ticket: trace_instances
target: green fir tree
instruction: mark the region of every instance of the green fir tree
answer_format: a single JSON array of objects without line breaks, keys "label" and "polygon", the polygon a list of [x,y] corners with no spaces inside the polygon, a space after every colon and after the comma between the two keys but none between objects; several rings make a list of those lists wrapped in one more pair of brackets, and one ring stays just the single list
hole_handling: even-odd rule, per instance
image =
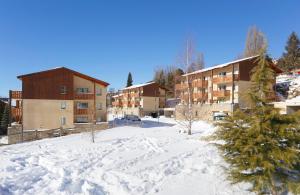
[{"label": "green fir tree", "polygon": [[126,87],[129,87],[133,85],[133,81],[131,72],[129,72],[127,80],[127,84]]},{"label": "green fir tree", "polygon": [[270,194],[277,195],[289,191],[299,195],[300,191],[300,121],[300,117],[299,113],[291,115],[281,115],[278,110],[273,108],[269,103],[272,92],[272,85],[274,77],[274,73],[270,67],[264,49],[260,54],[258,61],[258,65],[253,70],[251,78],[252,85],[249,94],[249,99],[252,103],[250,109],[246,111],[237,110],[223,121],[217,124],[219,128],[215,135],[217,139],[225,141],[224,144],[220,144],[219,147],[225,159],[230,165],[229,172],[229,177],[233,183],[244,182],[250,182],[253,186],[251,190],[259,194]]},{"label": "green fir tree", "polygon": [[7,133],[7,129],[9,122],[9,112],[8,105],[6,105],[3,111],[2,117],[0,123],[1,132],[2,134],[6,134]]},{"label": "green fir tree", "polygon": [[287,72],[295,69],[300,68],[300,41],[296,33],[294,32],[292,32],[288,39],[287,44],[285,47],[285,52],[284,52],[282,57],[280,58],[278,62],[278,66],[282,68],[283,70]]}]

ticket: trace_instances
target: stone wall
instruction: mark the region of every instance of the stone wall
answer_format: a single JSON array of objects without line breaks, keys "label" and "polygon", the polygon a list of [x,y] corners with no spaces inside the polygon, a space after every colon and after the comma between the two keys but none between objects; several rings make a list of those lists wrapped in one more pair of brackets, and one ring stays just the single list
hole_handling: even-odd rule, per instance
[{"label": "stone wall", "polygon": [[74,124],[74,128],[64,129],[49,129],[29,130],[24,130],[22,134],[22,125],[13,125],[10,127],[8,127],[8,134],[7,132],[8,138],[8,144],[13,144],[22,142],[22,138],[23,136],[23,141],[32,141],[46,138],[50,138],[55,137],[68,135],[78,133],[86,132],[90,132],[94,126],[95,131],[103,130],[109,128],[109,126],[108,122],[105,122],[101,123],[94,124],[90,123],[80,123]]},{"label": "stone wall", "polygon": [[[238,105],[236,104],[233,105],[228,103],[222,103],[218,104],[208,104],[192,105],[192,107],[193,117],[197,120],[212,121],[213,119],[213,113],[216,112],[222,112],[230,114],[232,111],[238,108]],[[175,116],[176,120],[182,120],[185,118],[184,113],[187,112],[187,105],[177,105],[175,109]]]}]

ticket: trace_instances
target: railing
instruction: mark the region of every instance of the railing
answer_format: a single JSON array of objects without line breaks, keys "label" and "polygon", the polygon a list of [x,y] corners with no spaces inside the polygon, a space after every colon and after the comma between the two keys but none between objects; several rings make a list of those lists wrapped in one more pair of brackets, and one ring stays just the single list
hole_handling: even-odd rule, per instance
[{"label": "railing", "polygon": [[230,96],[230,90],[221,90],[219,91],[213,91],[213,96],[218,97],[225,97]]},{"label": "railing", "polygon": [[75,108],[74,110],[74,114],[77,115],[88,115],[88,109],[79,109]]},{"label": "railing", "polygon": [[187,84],[175,84],[175,89],[178,90],[184,90],[184,89],[188,88]]},{"label": "railing", "polygon": [[22,99],[22,91],[11,91],[11,97],[9,98],[14,99]]},{"label": "railing", "polygon": [[192,87],[207,87],[208,85],[208,81],[206,80],[202,81],[204,80],[199,80],[201,81],[193,81],[192,83]]},{"label": "railing", "polygon": [[93,99],[94,99],[94,94],[89,94],[85,93],[79,94],[80,93],[75,93],[74,95],[74,99],[86,100]]},{"label": "railing", "polygon": [[239,80],[239,75],[234,75],[234,77],[231,75],[227,75],[229,76],[224,76],[214,77],[213,80],[214,83],[226,83],[233,82],[233,77],[235,81],[238,80]]},{"label": "railing", "polygon": [[22,110],[23,109],[19,108],[12,107],[11,109],[12,117],[13,117],[15,121],[21,121],[22,115]]},{"label": "railing", "polygon": [[193,99],[204,99],[208,97],[208,94],[207,93],[203,93],[199,92],[200,93],[194,93],[192,94],[193,96],[192,95]]}]

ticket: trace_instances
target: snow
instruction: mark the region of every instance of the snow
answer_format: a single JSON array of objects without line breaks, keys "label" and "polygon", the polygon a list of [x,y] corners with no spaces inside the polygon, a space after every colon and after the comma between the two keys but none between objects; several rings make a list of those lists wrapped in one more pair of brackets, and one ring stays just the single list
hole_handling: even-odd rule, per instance
[{"label": "snow", "polygon": [[127,87],[122,90],[124,90],[136,88],[146,86],[154,83],[156,82],[149,82],[147,83],[140,84],[129,86],[131,87]]},{"label": "snow", "polygon": [[179,132],[180,128],[174,120],[162,117],[158,124],[157,119],[143,118],[142,123],[132,126],[127,126],[118,120],[118,127],[96,133],[95,143],[91,143],[89,134],[85,133],[18,144],[0,147],[0,194],[103,194],[122,195],[159,194],[163,195],[200,194],[208,195],[213,194],[251,194],[247,190],[250,186],[246,184],[231,185],[227,179],[223,169],[229,166],[223,160],[213,142],[205,138],[216,130],[212,125],[200,121],[195,123],[193,127],[193,135],[189,136]]},{"label": "snow", "polygon": [[6,136],[0,136],[0,145],[3,144],[8,144],[8,137]]}]

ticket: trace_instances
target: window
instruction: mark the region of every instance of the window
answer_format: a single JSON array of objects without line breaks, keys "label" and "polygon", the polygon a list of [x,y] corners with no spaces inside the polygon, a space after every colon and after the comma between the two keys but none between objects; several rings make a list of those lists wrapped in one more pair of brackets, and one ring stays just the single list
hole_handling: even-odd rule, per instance
[{"label": "window", "polygon": [[220,71],[219,76],[226,76],[226,72],[221,72]]},{"label": "window", "polygon": [[78,88],[76,89],[77,93],[78,94],[82,94],[89,93],[89,88]]},{"label": "window", "polygon": [[86,103],[78,102],[77,105],[77,109],[87,109],[88,107],[88,103]]},{"label": "window", "polygon": [[67,94],[67,87],[63,85],[64,86],[60,86],[60,94]]},{"label": "window", "polygon": [[66,124],[66,117],[61,117],[61,126],[67,125]]},{"label": "window", "polygon": [[96,90],[96,94],[97,96],[101,96],[102,94],[102,89],[101,88],[97,88]]},{"label": "window", "polygon": [[88,121],[88,117],[79,116],[77,117],[76,118],[76,122],[79,123],[87,123]]},{"label": "window", "polygon": [[226,90],[226,85],[219,85],[218,87],[219,91],[224,90]]},{"label": "window", "polygon": [[102,103],[97,103],[96,107],[98,111],[99,110],[102,110]]},{"label": "window", "polygon": [[66,102],[61,102],[61,109],[66,109],[67,105]]}]

